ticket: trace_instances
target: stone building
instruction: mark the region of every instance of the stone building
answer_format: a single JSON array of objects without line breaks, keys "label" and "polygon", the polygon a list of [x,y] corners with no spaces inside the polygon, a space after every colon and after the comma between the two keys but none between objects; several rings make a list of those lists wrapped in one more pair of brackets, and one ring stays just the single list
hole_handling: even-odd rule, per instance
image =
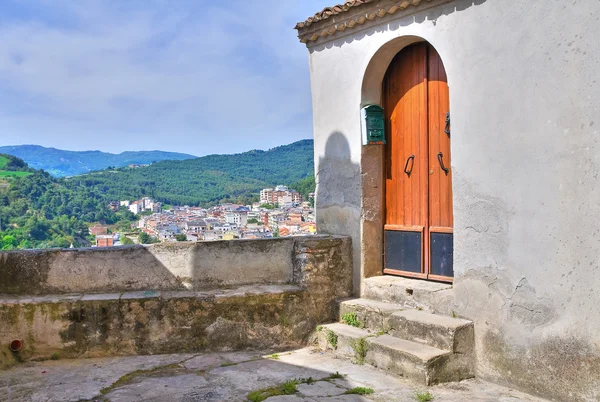
[{"label": "stone building", "polygon": [[[600,1],[465,0],[356,0],[326,9],[296,25],[300,41],[308,47],[314,120],[317,224],[320,232],[352,236],[353,242],[355,295],[364,296],[376,282],[393,287],[392,273],[416,282],[399,289],[418,288],[424,281],[453,282],[451,293],[427,301],[432,309],[475,321],[477,376],[557,400],[597,400],[600,396],[600,266],[600,223],[598,112],[600,105],[600,41]],[[381,110],[370,105],[383,107],[381,128],[368,112]]]}]

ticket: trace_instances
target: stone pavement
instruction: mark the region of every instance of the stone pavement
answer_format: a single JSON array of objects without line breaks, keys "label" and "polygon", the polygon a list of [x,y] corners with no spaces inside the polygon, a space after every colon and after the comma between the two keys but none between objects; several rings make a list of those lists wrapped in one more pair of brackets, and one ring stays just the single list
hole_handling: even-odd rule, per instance
[{"label": "stone pavement", "polygon": [[[109,401],[113,402],[128,401],[248,401],[249,393],[270,388],[277,390],[288,380],[298,380],[290,384],[293,394],[268,397],[266,402],[311,402],[320,401],[341,402],[368,401],[417,402],[416,392],[430,392],[436,402],[450,401],[539,402],[544,400],[478,380],[472,380],[424,388],[366,365],[356,365],[311,348],[304,348],[296,351],[267,355],[255,352],[188,354],[99,358],[91,358],[24,363],[9,370],[0,372],[0,401]],[[345,394],[355,387],[371,388],[374,393],[367,395]]]}]

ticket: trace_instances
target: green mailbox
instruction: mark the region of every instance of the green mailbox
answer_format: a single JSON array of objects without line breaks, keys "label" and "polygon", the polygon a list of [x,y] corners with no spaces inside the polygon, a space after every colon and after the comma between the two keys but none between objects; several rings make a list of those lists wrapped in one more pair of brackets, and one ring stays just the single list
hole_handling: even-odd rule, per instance
[{"label": "green mailbox", "polygon": [[379,106],[375,105],[368,105],[361,109],[363,145],[378,144],[386,144],[385,137],[384,110]]}]

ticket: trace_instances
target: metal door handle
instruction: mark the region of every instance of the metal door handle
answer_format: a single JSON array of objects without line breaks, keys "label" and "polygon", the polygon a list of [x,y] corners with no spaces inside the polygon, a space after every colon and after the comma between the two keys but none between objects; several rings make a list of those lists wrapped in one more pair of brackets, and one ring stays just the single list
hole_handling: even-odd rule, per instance
[{"label": "metal door handle", "polygon": [[438,157],[438,161],[442,170],[444,171],[447,176],[449,172],[449,168],[447,168],[444,166],[443,159],[443,153],[441,152],[439,152]]},{"label": "metal door handle", "polygon": [[446,122],[445,126],[444,131],[448,136],[449,138],[451,133],[450,131],[451,123],[450,116],[450,112],[448,111],[446,115]]},{"label": "metal door handle", "polygon": [[[414,163],[415,155],[410,155],[412,156],[409,156],[406,162],[404,170],[404,171],[409,178],[411,174],[414,166]],[[409,167],[409,162],[410,163],[410,165],[410,170]],[[410,162],[412,161],[412,163],[411,164]]]}]

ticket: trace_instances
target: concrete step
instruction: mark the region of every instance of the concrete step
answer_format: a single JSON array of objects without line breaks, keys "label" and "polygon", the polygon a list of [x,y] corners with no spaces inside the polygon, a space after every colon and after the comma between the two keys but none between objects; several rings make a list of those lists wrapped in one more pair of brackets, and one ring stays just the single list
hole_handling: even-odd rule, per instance
[{"label": "concrete step", "polygon": [[451,315],[451,311],[453,302],[452,284],[442,283],[385,275],[365,279],[362,293],[362,297],[373,300],[395,303],[407,308],[420,308],[424,310],[440,313],[444,315]]},{"label": "concrete step", "polygon": [[[453,361],[453,353],[426,345],[402,339],[389,335],[376,336],[367,330],[349,326],[344,324],[336,323],[320,327],[317,333],[318,345],[325,350],[330,350],[337,356],[351,359],[356,363],[364,362],[424,385],[429,385],[442,382],[456,381],[473,376],[469,367],[462,367],[461,362]],[[364,353],[360,352],[361,341],[363,345]]]},{"label": "concrete step", "polygon": [[347,299],[340,302],[339,307],[339,321],[346,314],[356,313],[357,319],[364,328],[374,333],[385,333],[399,338],[424,344],[437,348],[454,352],[467,354],[472,352],[474,348],[474,329],[472,321],[435,314],[428,311],[404,308],[398,304],[361,298],[359,299]]}]

